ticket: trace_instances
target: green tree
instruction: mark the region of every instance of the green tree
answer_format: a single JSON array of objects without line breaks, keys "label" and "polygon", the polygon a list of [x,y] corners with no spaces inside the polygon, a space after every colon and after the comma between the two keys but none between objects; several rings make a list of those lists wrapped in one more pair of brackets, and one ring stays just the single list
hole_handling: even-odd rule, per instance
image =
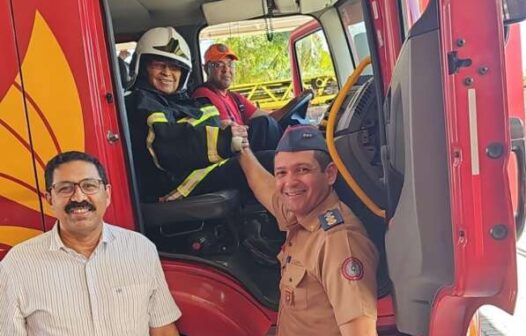
[{"label": "green tree", "polygon": [[269,42],[265,34],[253,35],[249,35],[238,37],[221,38],[214,42],[227,44],[239,57],[236,70],[236,84],[244,84],[264,81],[283,80],[290,79],[291,75],[287,49],[288,40],[290,33],[286,32],[274,33],[272,41]]},{"label": "green tree", "polygon": [[[239,59],[237,63],[235,85],[249,84],[259,82],[286,80],[291,80],[291,73],[288,46],[288,41],[290,36],[290,32],[275,32],[271,41],[268,40],[266,35],[263,31],[261,34],[230,37],[216,39],[213,43],[223,43],[229,46],[238,55]],[[319,31],[308,36],[299,41],[296,46],[299,60],[302,78],[310,78],[322,75],[334,75],[331,57],[327,47],[323,33]]]},{"label": "green tree", "polygon": [[333,75],[334,73],[331,57],[323,35],[321,31],[309,35],[297,42],[296,47],[298,54],[298,61],[303,79],[326,75]]}]

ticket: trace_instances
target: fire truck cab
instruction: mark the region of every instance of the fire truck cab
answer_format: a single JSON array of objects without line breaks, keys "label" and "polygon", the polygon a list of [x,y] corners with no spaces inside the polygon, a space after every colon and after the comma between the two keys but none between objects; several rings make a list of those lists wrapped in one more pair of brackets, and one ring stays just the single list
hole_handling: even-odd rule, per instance
[{"label": "fire truck cab", "polygon": [[[253,222],[273,222],[271,216],[260,206],[243,207],[235,190],[226,190],[163,204],[143,202],[139,194],[122,81],[115,44],[137,40],[149,27],[174,26],[187,40],[193,54],[193,84],[203,82],[198,35],[204,26],[230,22],[302,14],[311,16],[316,22],[297,30],[291,37],[290,50],[295,97],[292,122],[304,122],[309,97],[301,94],[303,86],[294,41],[314,31],[323,31],[330,53],[339,90],[320,124],[341,174],[341,197],[365,224],[382,257],[378,273],[378,335],[478,335],[476,312],[481,305],[492,304],[512,314],[517,294],[516,238],[524,227],[524,205],[526,200],[524,118],[520,33],[517,23],[526,18],[526,5],[520,0],[477,1],[423,0],[190,0],[170,1],[114,0],[0,0],[0,43],[4,50],[0,66],[0,146],[4,152],[0,167],[0,259],[15,245],[50,229],[55,222],[44,196],[44,163],[60,152],[77,149],[97,156],[106,167],[113,190],[112,204],[105,215],[107,222],[146,234],[158,247],[169,288],[183,313],[177,327],[185,335],[271,335],[277,319],[279,266],[249,251],[242,231]],[[264,233],[267,245],[278,248],[284,236],[277,230]]]}]

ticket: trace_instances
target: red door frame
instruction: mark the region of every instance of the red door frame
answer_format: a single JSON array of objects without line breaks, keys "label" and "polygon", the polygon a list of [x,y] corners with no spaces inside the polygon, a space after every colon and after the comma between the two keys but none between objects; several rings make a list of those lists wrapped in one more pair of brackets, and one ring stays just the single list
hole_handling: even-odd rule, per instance
[{"label": "red door frame", "polygon": [[[468,324],[476,310],[483,304],[493,304],[512,314],[517,294],[517,285],[515,239],[515,230],[507,170],[510,144],[502,14],[500,1],[465,0],[461,1],[439,0],[442,58],[442,67],[448,148],[454,249],[455,279],[451,287],[440,289],[433,306],[429,335],[461,335],[466,332]],[[472,59],[472,66],[460,69],[455,75],[448,74],[447,52],[457,51],[460,59]],[[485,24],[473,24],[473,13],[477,13],[476,20]],[[491,153],[499,154],[491,157]]]},{"label": "red door frame", "polygon": [[374,27],[374,35],[377,59],[383,83],[383,92],[386,92],[390,84],[393,72],[402,44],[401,28],[400,15],[397,1],[387,0],[368,0],[369,16],[372,20]]},{"label": "red door frame", "polygon": [[[453,227],[454,246],[455,280],[451,287],[442,289],[437,295],[433,306],[429,335],[464,335],[475,311],[483,304],[492,304],[512,313],[517,293],[516,273],[515,234],[510,192],[510,182],[506,169],[509,158],[508,94],[513,98],[513,106],[519,107],[522,120],[524,116],[521,103],[523,99],[522,87],[516,79],[507,78],[505,65],[501,2],[460,1],[440,0],[442,62],[447,129]],[[387,4],[375,0],[369,0],[369,6],[375,29],[379,68],[383,77],[384,89],[388,86],[399,49],[395,37],[397,26],[394,14],[396,10],[394,0]],[[455,75],[448,75],[447,52],[457,50],[460,58],[471,58],[474,64]],[[478,118],[471,128],[477,135],[478,147],[474,147],[478,158],[473,166],[470,159],[473,140],[470,136],[469,107]],[[486,154],[486,148],[495,143],[502,145],[503,154],[495,160]],[[430,1],[406,0],[422,10]],[[507,236],[500,240],[493,237],[498,237],[499,229],[507,230]],[[473,13],[477,13],[477,22],[485,22],[485,26],[473,24]],[[467,42],[460,49],[456,44],[459,37]],[[507,54],[508,59],[521,56],[516,52]],[[492,97],[482,102],[481,97]],[[514,90],[508,93],[506,88]]]}]

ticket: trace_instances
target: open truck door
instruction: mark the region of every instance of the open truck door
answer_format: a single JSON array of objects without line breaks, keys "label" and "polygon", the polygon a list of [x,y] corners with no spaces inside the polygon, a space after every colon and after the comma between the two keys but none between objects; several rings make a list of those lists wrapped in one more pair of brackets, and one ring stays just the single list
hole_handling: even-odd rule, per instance
[{"label": "open truck door", "polygon": [[402,46],[385,98],[382,116],[385,122],[385,139],[382,148],[382,158],[388,190],[387,215],[389,225],[386,237],[387,258],[393,289],[397,326],[401,332],[412,335],[465,335],[471,319],[480,306],[490,303],[512,314],[517,293],[515,226],[507,167],[511,149],[504,43],[503,5],[501,1],[452,1],[432,0],[420,18],[410,29]]}]

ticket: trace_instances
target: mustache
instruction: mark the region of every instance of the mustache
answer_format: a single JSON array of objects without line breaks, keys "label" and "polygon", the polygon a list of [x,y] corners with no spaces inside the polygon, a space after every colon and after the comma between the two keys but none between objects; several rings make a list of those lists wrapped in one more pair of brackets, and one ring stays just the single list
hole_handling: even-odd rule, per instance
[{"label": "mustache", "polygon": [[73,201],[72,201],[66,205],[65,208],[65,212],[69,214],[70,213],[75,209],[78,208],[86,208],[90,211],[94,211],[97,209],[92,204],[86,201],[79,202]]}]

